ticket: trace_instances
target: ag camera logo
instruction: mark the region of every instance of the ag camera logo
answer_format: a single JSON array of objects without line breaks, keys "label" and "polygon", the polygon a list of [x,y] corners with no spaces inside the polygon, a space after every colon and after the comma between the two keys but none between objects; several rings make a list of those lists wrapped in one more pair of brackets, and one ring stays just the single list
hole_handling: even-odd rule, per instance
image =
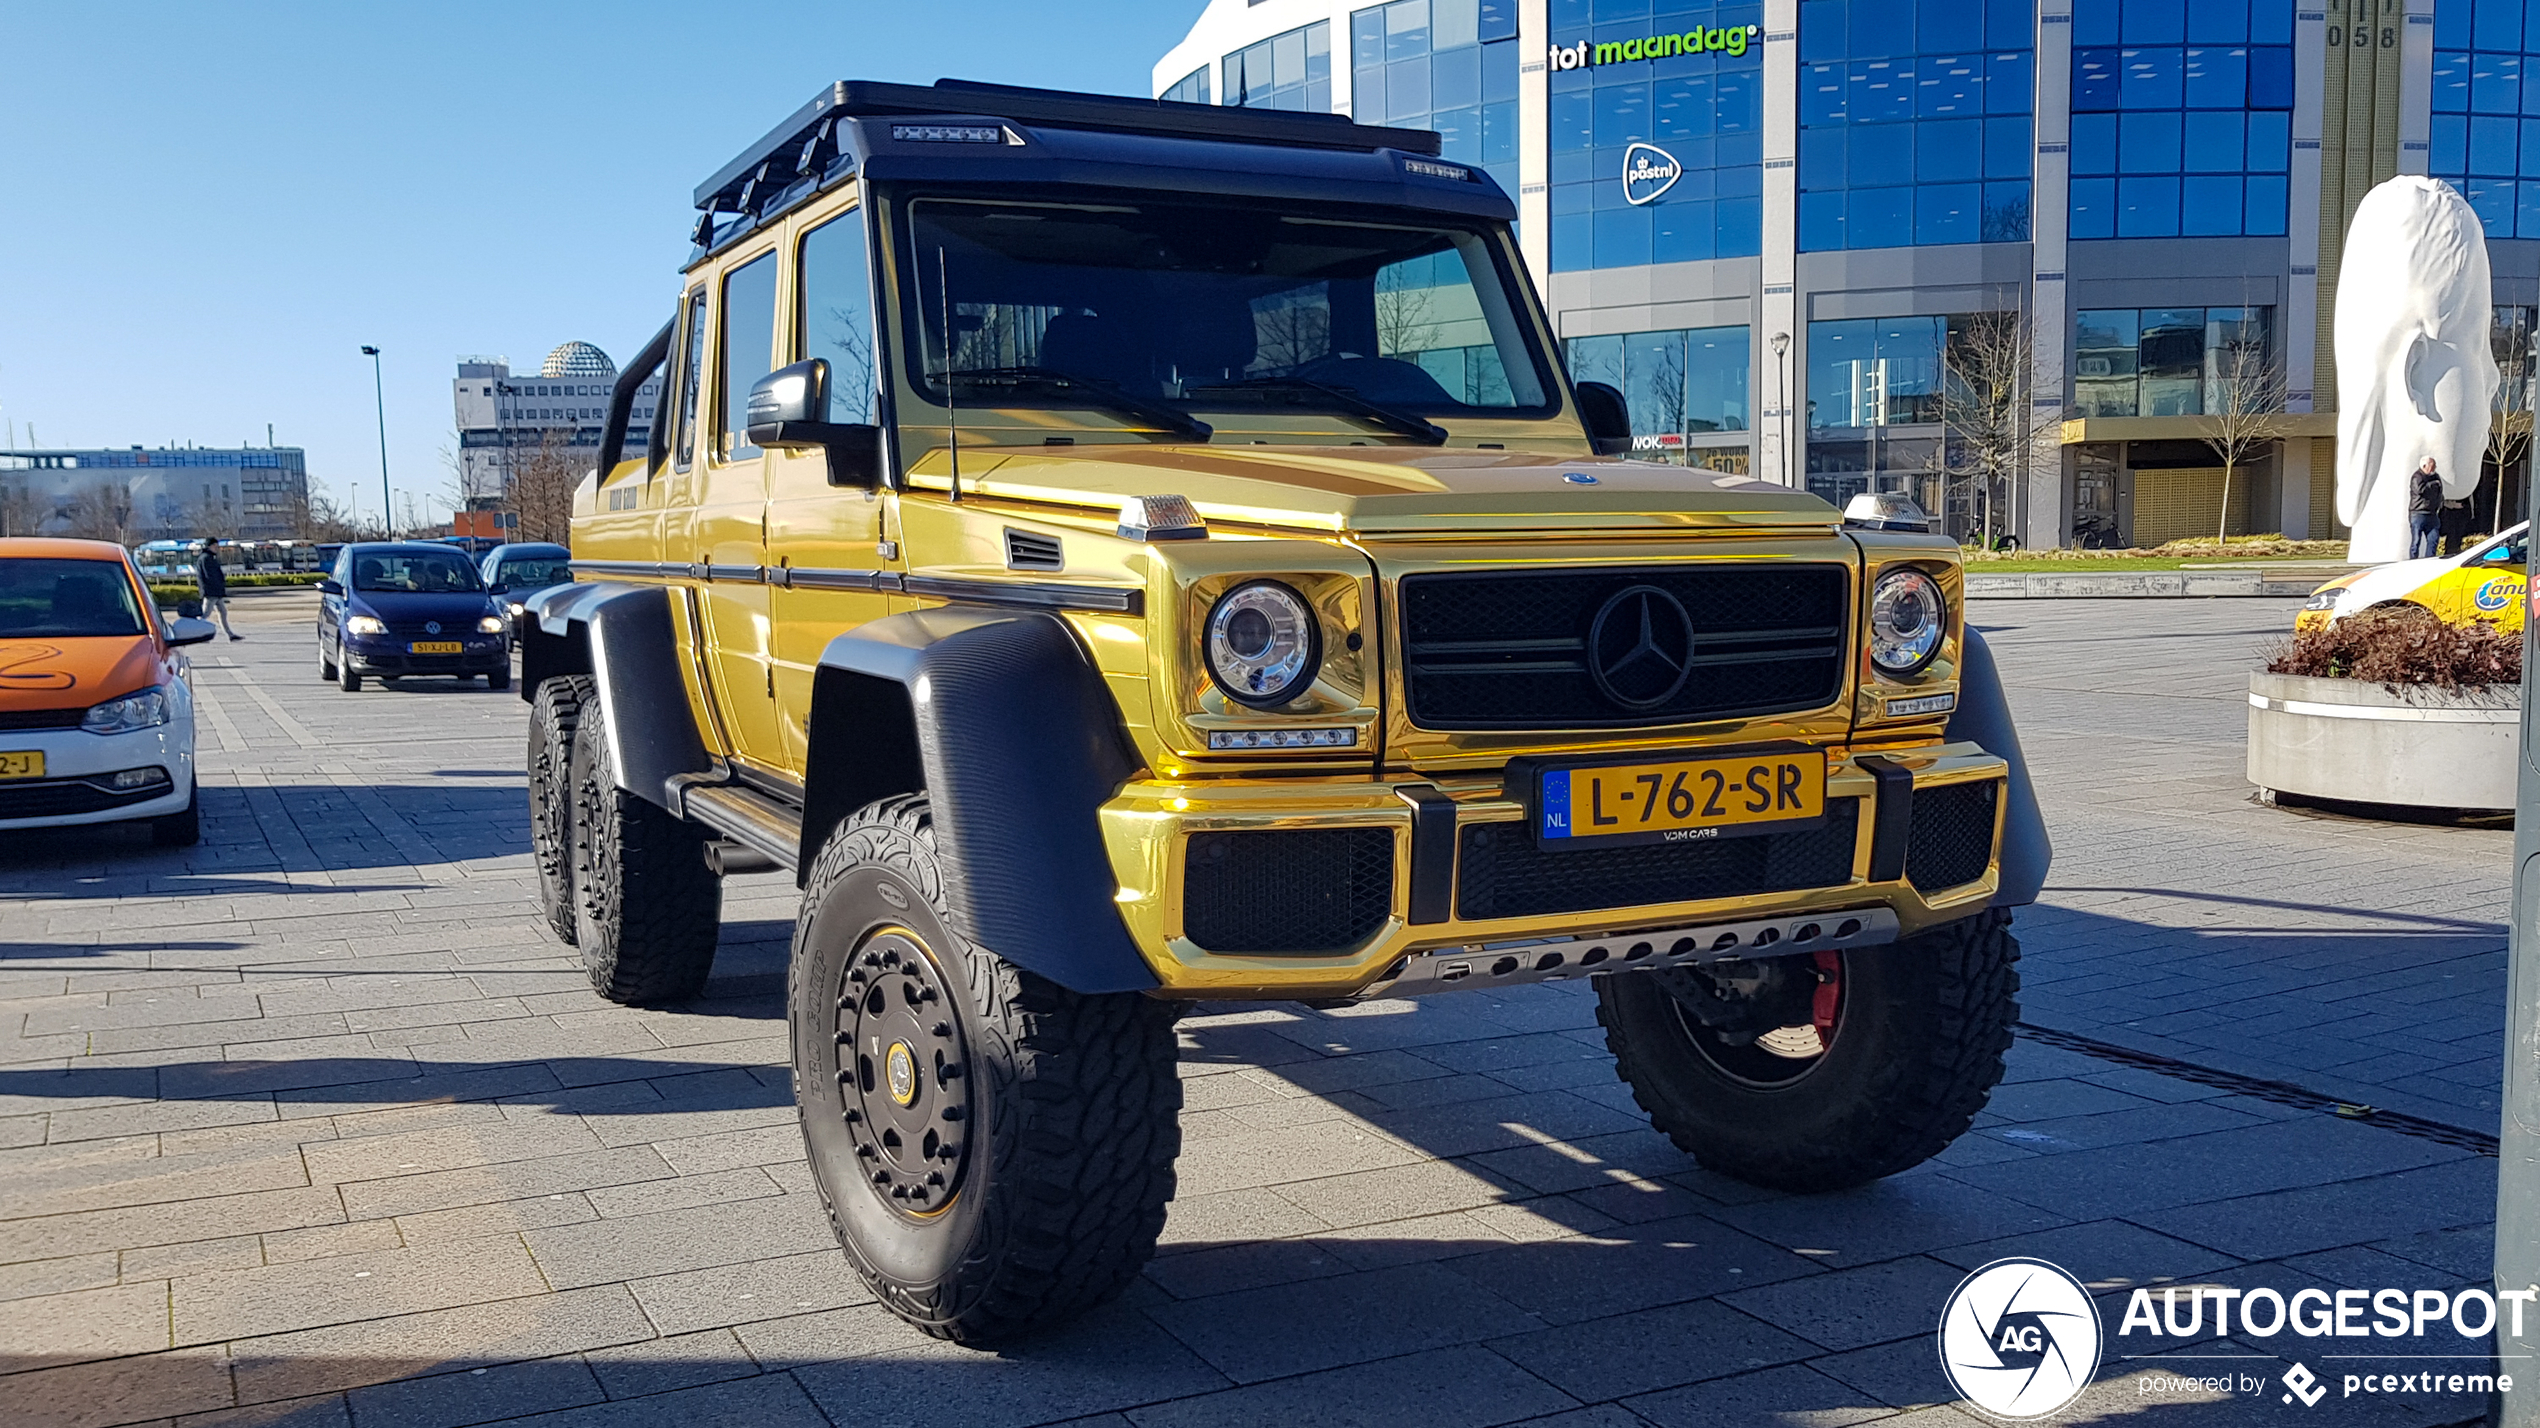
[{"label": "ag camera logo", "polygon": [[2101,1358],[2101,1325],[2094,1303],[2080,1282],[2060,1267],[2042,1260],[2015,1257],[1994,1261],[1975,1270],[1956,1287],[1943,1308],[1938,1338],[1940,1364],[1953,1387],[1975,1408],[2005,1419],[2032,1419],[2056,1412],[2073,1401],[2092,1380]]}]

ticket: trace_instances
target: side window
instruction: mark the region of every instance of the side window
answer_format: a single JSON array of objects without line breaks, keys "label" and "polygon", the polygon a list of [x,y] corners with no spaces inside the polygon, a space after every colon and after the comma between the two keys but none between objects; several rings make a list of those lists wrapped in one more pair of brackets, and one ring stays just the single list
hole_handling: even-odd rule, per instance
[{"label": "side window", "polygon": [[801,345],[798,360],[825,358],[830,366],[830,422],[869,423],[875,419],[876,385],[867,248],[860,212],[852,212],[813,230],[802,239],[799,326]]},{"label": "side window", "polygon": [[746,443],[745,416],[749,388],[772,369],[778,266],[775,253],[764,255],[725,275],[721,297],[720,394],[717,449],[729,460],[758,456],[758,449]]},{"label": "side window", "polygon": [[687,295],[687,315],[678,372],[679,396],[676,441],[676,468],[688,470],[694,458],[700,386],[700,374],[707,308],[702,288]]}]

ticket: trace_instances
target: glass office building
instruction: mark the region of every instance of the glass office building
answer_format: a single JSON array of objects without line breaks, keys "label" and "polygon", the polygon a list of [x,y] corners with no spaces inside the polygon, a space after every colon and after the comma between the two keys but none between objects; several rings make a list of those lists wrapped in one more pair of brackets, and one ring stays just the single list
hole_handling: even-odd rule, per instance
[{"label": "glass office building", "polygon": [[[1907,489],[1967,534],[1983,509],[2028,544],[2158,543],[2224,519],[2222,469],[2201,438],[2236,375],[2263,369],[2280,388],[2288,435],[2233,483],[2229,520],[2244,530],[2333,535],[2333,310],[2345,227],[2366,190],[2397,173],[2431,174],[2461,191],[2488,230],[2500,350],[2527,359],[2540,287],[2540,0],[2439,0],[2402,7],[2351,0],[1875,0],[1217,0],[1154,67],[1153,94],[1190,101],[1329,109],[1365,123],[1436,129],[1447,157],[1484,167],[1517,203],[1520,240],[1574,374],[1624,391],[1642,455],[1803,485],[1836,500],[1866,489]],[[1967,379],[2016,340],[2044,455],[2008,489],[1974,493],[1951,418]],[[2489,474],[2482,509],[2519,503],[2519,470]],[[1625,182],[1633,164],[1676,172],[1672,183]]]}]

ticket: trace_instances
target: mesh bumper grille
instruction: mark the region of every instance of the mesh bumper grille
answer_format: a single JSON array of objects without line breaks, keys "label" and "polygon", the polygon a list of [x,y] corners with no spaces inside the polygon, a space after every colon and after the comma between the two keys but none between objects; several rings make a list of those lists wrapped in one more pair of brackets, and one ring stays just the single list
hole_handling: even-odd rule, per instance
[{"label": "mesh bumper grille", "polygon": [[[1842,567],[1794,563],[1765,567],[1712,568],[1680,566],[1616,570],[1414,575],[1402,580],[1405,677],[1411,721],[1430,729],[1634,727],[1818,708],[1841,691],[1849,576]],[[1635,586],[1654,587],[1674,598],[1690,621],[1692,645],[1682,686],[1654,705],[1635,708],[1615,701],[1589,672],[1590,634],[1606,601]]]},{"label": "mesh bumper grille", "polygon": [[1386,828],[1202,833],[1187,841],[1183,908],[1185,935],[1200,947],[1218,953],[1316,953],[1345,951],[1362,943],[1385,923],[1392,905],[1394,834]]},{"label": "mesh bumper grille", "polygon": [[1971,882],[1983,876],[1991,860],[1997,804],[2001,785],[1997,780],[1917,791],[1914,798],[1907,856],[1907,877],[1916,890],[1927,894]]},{"label": "mesh bumper grille", "polygon": [[1468,826],[1461,832],[1457,896],[1459,917],[1470,920],[1543,915],[1721,898],[1842,885],[1851,878],[1859,808],[1858,799],[1829,799],[1827,820],[1818,828],[1694,843],[1625,845],[1616,847],[1553,851],[1540,850],[1524,824],[1497,823]]}]

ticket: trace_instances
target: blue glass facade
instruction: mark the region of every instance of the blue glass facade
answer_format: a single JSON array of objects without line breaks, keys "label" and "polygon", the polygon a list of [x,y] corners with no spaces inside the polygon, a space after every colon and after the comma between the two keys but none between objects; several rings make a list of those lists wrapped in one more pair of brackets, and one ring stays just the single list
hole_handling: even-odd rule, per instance
[{"label": "blue glass facade", "polygon": [[1892,0],[1888,3],[1804,0],[1800,17],[1798,247],[1804,251],[2023,240],[2029,237],[2034,61],[2032,0]]},{"label": "blue glass facade", "polygon": [[[1550,73],[1550,266],[1557,271],[1758,255],[1761,249],[1762,44],[1745,39],[1761,27],[1762,6],[1754,3],[1694,4],[1674,0],[1551,0],[1552,43],[1636,45],[1654,36],[1736,31],[1738,44],[1652,59],[1602,62]],[[1621,178],[1630,144],[1656,144],[1682,165],[1683,175],[1652,203],[1629,204]]]},{"label": "blue glass facade", "polygon": [[1518,49],[1515,0],[1397,0],[1351,13],[1351,116],[1362,123],[1433,129],[1441,135],[1442,157],[1485,168],[1510,196],[1518,194]]},{"label": "blue glass facade", "polygon": [[1574,380],[1606,382],[1625,394],[1635,438],[1674,436],[1680,440],[1655,447],[1663,452],[1684,445],[1682,439],[1696,434],[1744,430],[1748,427],[1749,328],[1733,326],[1569,338],[1564,345],[1565,358]]},{"label": "blue glass facade", "polygon": [[1168,101],[1206,104],[1211,102],[1211,81],[1210,66],[1203,65],[1178,81],[1158,97]]},{"label": "blue glass facade", "polygon": [[1224,103],[1234,106],[1329,112],[1331,108],[1330,63],[1330,22],[1309,24],[1251,45],[1224,57]]},{"label": "blue glass facade", "polygon": [[2436,0],[2429,172],[2459,188],[2479,215],[2489,237],[2540,238],[2540,62],[2540,3],[2526,7],[2522,0]]},{"label": "blue glass facade", "polygon": [[2293,81],[2292,0],[2075,0],[2073,20],[2070,236],[2077,239],[2285,234]]}]

